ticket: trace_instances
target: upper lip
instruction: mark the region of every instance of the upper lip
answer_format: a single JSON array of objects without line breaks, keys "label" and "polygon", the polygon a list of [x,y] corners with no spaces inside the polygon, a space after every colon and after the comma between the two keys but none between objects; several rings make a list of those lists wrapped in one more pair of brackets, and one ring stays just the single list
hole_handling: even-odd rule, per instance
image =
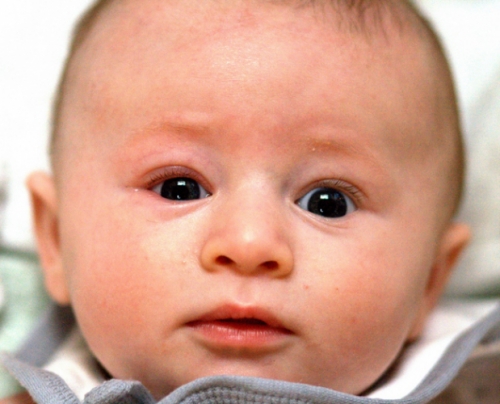
[{"label": "upper lip", "polygon": [[243,306],[231,304],[224,304],[202,315],[194,320],[187,323],[190,324],[219,321],[239,321],[244,322],[245,320],[251,323],[256,324],[263,323],[261,324],[272,328],[281,329],[289,331],[276,316],[266,309],[254,306]]}]

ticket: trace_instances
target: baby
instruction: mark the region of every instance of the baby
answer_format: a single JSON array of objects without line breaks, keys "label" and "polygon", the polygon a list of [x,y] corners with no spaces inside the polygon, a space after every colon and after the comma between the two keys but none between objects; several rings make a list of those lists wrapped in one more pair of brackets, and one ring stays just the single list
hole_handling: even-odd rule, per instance
[{"label": "baby", "polygon": [[103,0],[89,12],[79,25],[58,95],[51,148],[53,175],[35,173],[27,181],[34,205],[36,233],[47,289],[57,304],[71,306],[88,347],[107,374],[114,378],[141,381],[157,400],[190,381],[206,376],[233,375],[273,379],[319,386],[354,395],[363,394],[390,368],[406,344],[418,339],[427,317],[439,298],[459,254],[470,239],[467,227],[452,220],[460,200],[463,171],[463,155],[455,96],[447,64],[434,34],[408,2],[399,0],[370,1],[158,0]]}]

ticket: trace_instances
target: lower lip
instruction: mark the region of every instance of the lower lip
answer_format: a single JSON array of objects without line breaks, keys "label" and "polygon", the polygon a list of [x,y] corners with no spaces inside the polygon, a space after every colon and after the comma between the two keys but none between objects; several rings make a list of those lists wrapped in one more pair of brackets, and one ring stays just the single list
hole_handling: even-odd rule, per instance
[{"label": "lower lip", "polygon": [[193,321],[187,325],[196,331],[206,341],[212,345],[223,348],[244,348],[253,349],[269,347],[282,341],[292,333],[288,330],[283,328],[269,326],[264,324],[248,322],[226,321]]}]

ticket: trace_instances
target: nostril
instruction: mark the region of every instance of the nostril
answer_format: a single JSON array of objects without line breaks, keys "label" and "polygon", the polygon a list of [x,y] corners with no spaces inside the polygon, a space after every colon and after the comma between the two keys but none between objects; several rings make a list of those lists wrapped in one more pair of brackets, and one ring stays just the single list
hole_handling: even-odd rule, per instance
[{"label": "nostril", "polygon": [[267,261],[261,264],[261,265],[265,268],[269,270],[274,270],[278,268],[278,263],[275,261]]},{"label": "nostril", "polygon": [[233,260],[226,256],[220,256],[216,258],[216,260],[217,264],[222,265],[229,265],[233,263]]}]

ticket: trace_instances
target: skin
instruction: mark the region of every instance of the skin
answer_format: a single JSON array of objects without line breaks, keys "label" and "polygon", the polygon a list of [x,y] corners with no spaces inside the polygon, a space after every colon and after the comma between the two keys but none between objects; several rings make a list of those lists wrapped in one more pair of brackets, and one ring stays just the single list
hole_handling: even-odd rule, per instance
[{"label": "skin", "polygon": [[[157,398],[198,377],[222,374],[254,376],[318,385],[353,394],[363,393],[391,365],[405,343],[417,337],[470,233],[465,226],[448,222],[439,174],[448,162],[449,130],[439,117],[441,110],[428,53],[417,36],[388,27],[386,35],[365,36],[341,31],[311,9],[279,7],[271,4],[175,2],[125,1],[108,9],[76,55],[61,117],[61,148],[55,179],[43,173],[32,174],[28,182],[34,205],[37,237],[48,290],[57,302],[72,305],[91,352],[114,377],[141,380]],[[271,315],[285,332],[268,332],[267,339],[229,327],[214,336],[214,328],[193,328],[192,323],[224,306],[251,316]],[[336,188],[352,200],[355,208],[344,217],[332,219],[309,212],[297,203],[310,191],[325,186]],[[159,184],[172,177],[189,177],[198,181],[211,196],[187,202],[167,200],[156,193]]]}]

